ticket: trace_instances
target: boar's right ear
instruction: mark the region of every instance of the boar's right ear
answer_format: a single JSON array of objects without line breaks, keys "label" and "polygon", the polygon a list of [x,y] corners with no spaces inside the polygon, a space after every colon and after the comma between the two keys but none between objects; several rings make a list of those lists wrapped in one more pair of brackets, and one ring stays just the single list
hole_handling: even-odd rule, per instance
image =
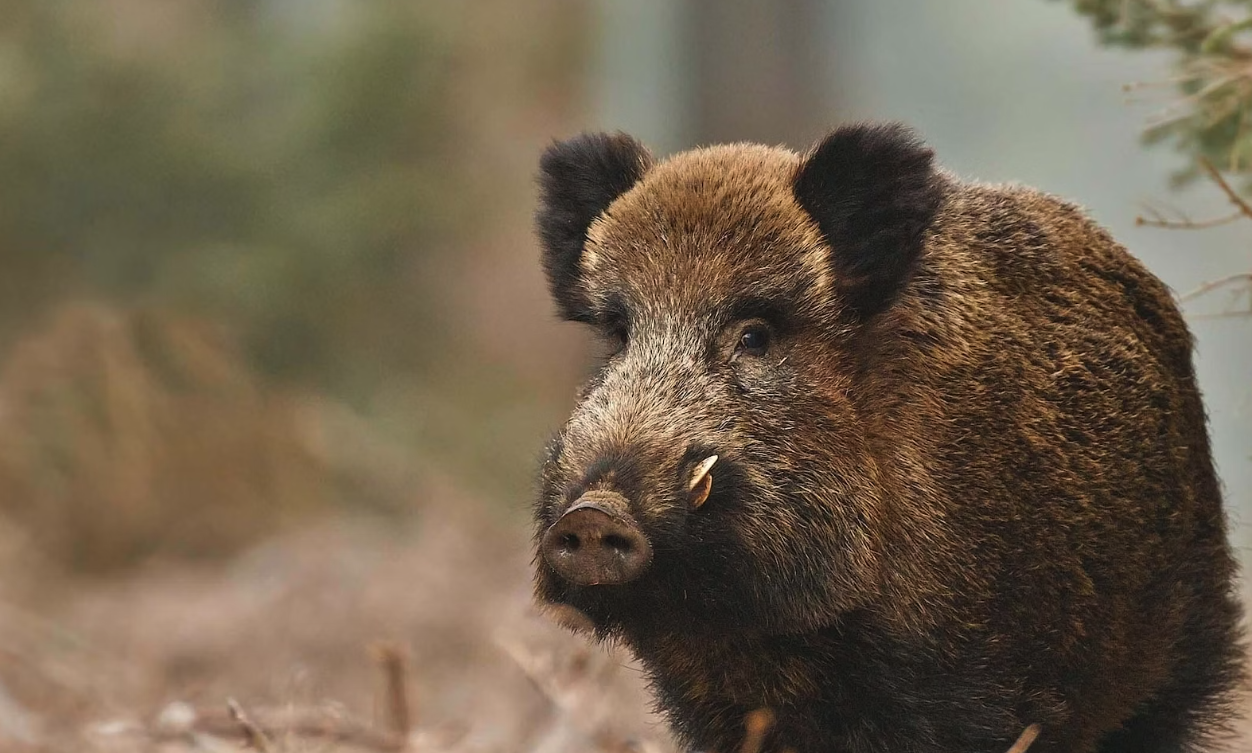
[{"label": "boar's right ear", "polygon": [[543,264],[550,288],[562,316],[568,319],[584,318],[587,304],[579,285],[579,264],[590,225],[615,199],[633,186],[651,167],[652,157],[646,148],[627,134],[589,133],[555,143],[546,150],[540,161],[540,206],[536,219],[543,250]]},{"label": "boar's right ear", "polygon": [[933,152],[918,140],[910,129],[898,124],[852,125],[839,128],[815,148],[803,163],[795,179],[794,193],[801,206],[816,222],[832,250],[831,260],[836,284],[843,302],[853,315],[865,319],[889,307],[912,273],[922,251],[923,233],[932,222],[944,195],[943,183],[932,165]]}]

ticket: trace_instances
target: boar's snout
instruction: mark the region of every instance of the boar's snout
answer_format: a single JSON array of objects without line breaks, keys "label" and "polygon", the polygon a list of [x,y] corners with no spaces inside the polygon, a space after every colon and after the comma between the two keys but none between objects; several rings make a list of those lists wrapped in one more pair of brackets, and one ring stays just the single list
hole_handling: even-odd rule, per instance
[{"label": "boar's snout", "polygon": [[577,585],[621,585],[637,579],[651,563],[652,551],[650,543],[629,513],[626,499],[614,492],[591,491],[584,495],[547,530],[541,542],[541,552],[544,559],[561,577]]}]

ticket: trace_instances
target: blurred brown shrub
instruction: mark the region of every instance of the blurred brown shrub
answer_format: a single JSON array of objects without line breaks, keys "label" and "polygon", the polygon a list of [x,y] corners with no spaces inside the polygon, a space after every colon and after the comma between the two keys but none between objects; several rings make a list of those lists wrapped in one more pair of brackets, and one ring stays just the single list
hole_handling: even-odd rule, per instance
[{"label": "blurred brown shrub", "polygon": [[157,552],[199,556],[223,554],[274,530],[286,520],[327,505],[334,489],[331,471],[310,443],[300,400],[264,389],[250,373],[242,357],[218,329],[189,318],[175,318],[163,312],[119,309],[93,303],[63,306],[13,348],[0,372],[0,512],[27,530],[42,553],[75,569],[97,571],[120,567]]}]

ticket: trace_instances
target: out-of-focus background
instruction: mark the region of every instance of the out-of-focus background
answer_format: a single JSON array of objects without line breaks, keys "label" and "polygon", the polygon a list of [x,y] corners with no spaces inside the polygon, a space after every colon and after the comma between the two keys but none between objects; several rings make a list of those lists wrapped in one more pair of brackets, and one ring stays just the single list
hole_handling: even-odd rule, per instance
[{"label": "out-of-focus background", "polygon": [[[387,749],[403,727],[427,750],[669,750],[628,655],[586,645],[533,614],[529,602],[528,508],[534,459],[567,410],[589,360],[585,335],[556,319],[544,291],[531,224],[535,160],[549,140],[590,128],[627,129],[663,154],[702,143],[749,139],[804,148],[841,120],[897,118],[919,127],[947,167],[971,179],[1025,182],[1078,201],[1180,293],[1252,267],[1252,222],[1192,231],[1136,225],[1145,208],[1203,219],[1229,207],[1210,181],[1174,192],[1168,176],[1189,163],[1185,154],[1140,144],[1143,123],[1179,97],[1170,84],[1123,90],[1123,84],[1169,79],[1171,54],[1104,48],[1070,3],[1029,0],[823,2],[819,0],[444,0],[352,2],[345,0],[0,0],[0,750],[219,750],[259,728],[275,750]],[[1241,557],[1252,568],[1252,317],[1222,316],[1232,303],[1223,290],[1187,303],[1198,345],[1198,367]],[[247,720],[230,719],[225,699],[236,698]]]}]

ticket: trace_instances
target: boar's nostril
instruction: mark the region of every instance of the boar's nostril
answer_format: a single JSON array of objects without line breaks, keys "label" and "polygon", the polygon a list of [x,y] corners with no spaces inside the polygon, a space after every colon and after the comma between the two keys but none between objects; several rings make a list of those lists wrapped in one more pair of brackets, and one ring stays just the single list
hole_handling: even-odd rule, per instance
[{"label": "boar's nostril", "polygon": [[633,546],[632,542],[628,538],[615,534],[608,534],[603,537],[604,545],[621,553],[628,553],[632,550]]},{"label": "boar's nostril", "polygon": [[545,534],[541,543],[542,558],[563,578],[578,585],[620,585],[636,579],[650,564],[652,553],[650,544],[637,525],[626,513],[615,508],[625,505],[608,504],[607,495],[592,492],[583,498],[566,512]]}]

